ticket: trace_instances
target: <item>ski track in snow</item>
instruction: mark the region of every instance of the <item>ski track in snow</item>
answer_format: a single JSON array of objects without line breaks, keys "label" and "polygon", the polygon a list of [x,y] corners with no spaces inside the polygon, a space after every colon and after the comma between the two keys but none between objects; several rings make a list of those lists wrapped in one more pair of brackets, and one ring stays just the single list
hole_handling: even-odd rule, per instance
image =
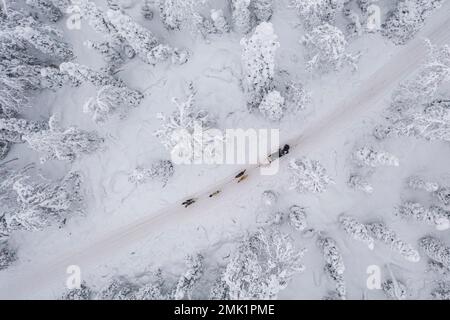
[{"label": "ski track in snow", "polygon": [[[153,235],[158,236],[169,226],[175,222],[179,224],[195,220],[200,222],[203,214],[220,214],[221,203],[230,203],[241,194],[249,193],[261,182],[272,177],[259,175],[259,166],[255,165],[242,168],[247,170],[249,178],[238,185],[233,175],[225,178],[190,197],[199,199],[197,203],[186,209],[181,206],[183,199],[163,209],[136,220],[121,227],[98,236],[96,240],[86,244],[80,244],[78,250],[61,254],[56,254],[59,258],[47,261],[41,265],[29,265],[25,261],[8,275],[7,279],[2,279],[3,288],[0,292],[0,298],[9,299],[39,296],[40,289],[51,286],[63,285],[67,277],[65,270],[68,265],[75,264],[82,266],[83,270],[94,268],[108,259],[124,254],[133,246]],[[427,50],[422,38],[429,38],[433,44],[446,44],[450,39],[450,20],[443,11],[448,12],[450,5],[447,1],[440,10],[434,22],[430,17],[430,24],[415,39],[405,46],[381,68],[364,81],[356,93],[348,97],[323,119],[309,124],[301,136],[284,142],[291,145],[291,152],[289,156],[301,156],[315,148],[320,148],[320,142],[329,136],[348,127],[349,123],[359,120],[362,115],[378,110],[384,107],[380,100],[400,81],[416,70],[416,66],[425,58]],[[103,186],[109,185],[114,190],[114,181],[116,177],[102,179]],[[221,194],[211,200],[207,196],[217,190],[222,190]],[[208,238],[207,228],[201,226],[205,233]],[[324,280],[320,279],[313,279],[320,284]],[[279,161],[287,161],[284,157]]]}]

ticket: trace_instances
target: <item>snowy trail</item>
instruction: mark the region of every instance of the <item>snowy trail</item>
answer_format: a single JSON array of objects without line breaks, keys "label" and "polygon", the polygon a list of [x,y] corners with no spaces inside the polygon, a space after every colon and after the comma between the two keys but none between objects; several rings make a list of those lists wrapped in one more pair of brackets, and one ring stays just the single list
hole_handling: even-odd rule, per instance
[{"label": "snowy trail", "polygon": [[[250,193],[258,183],[272,177],[259,175],[259,165],[243,167],[250,177],[238,184],[234,175],[225,178],[190,197],[199,199],[197,203],[186,209],[180,205],[185,198],[160,211],[151,213],[147,216],[136,220],[119,228],[98,235],[95,241],[78,245],[78,249],[71,252],[54,253],[58,258],[37,264],[23,262],[18,268],[10,271],[7,278],[1,277],[2,287],[0,291],[0,298],[8,299],[19,298],[28,298],[38,296],[41,288],[52,286],[63,286],[67,277],[66,270],[67,266],[74,264],[81,266],[83,270],[95,267],[109,258],[119,256],[141,241],[159,233],[166,227],[174,223],[181,224],[188,221],[201,219],[203,214],[219,214],[222,203],[228,203],[242,194]],[[315,148],[320,148],[320,141],[335,133],[348,127],[349,123],[359,119],[365,114],[386,106],[379,102],[393,89],[398,82],[413,72],[426,55],[426,48],[423,42],[423,38],[428,38],[435,44],[445,44],[450,42],[450,20],[448,16],[450,5],[448,0],[437,13],[419,36],[403,48],[384,65],[368,78],[364,80],[356,93],[351,95],[337,105],[333,112],[329,114],[324,118],[309,124],[302,135],[298,137],[284,142],[291,145],[291,156],[303,155]],[[220,194],[213,198],[208,196],[218,190],[222,190]],[[286,161],[283,157],[280,161]]]}]

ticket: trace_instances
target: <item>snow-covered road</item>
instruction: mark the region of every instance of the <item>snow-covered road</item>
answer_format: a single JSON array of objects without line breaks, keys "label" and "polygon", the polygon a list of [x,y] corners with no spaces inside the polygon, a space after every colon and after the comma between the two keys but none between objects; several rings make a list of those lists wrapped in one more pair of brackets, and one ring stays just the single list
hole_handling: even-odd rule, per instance
[{"label": "snow-covered road", "polygon": [[[147,216],[128,223],[119,228],[98,234],[95,241],[79,244],[77,250],[70,249],[66,252],[55,252],[53,259],[37,264],[23,262],[16,268],[5,274],[0,275],[0,298],[6,299],[40,297],[39,293],[43,288],[63,286],[67,277],[66,267],[73,264],[81,265],[84,271],[96,267],[99,263],[124,254],[140,242],[157,235],[175,223],[181,224],[200,219],[206,213],[225,214],[223,204],[232,202],[242,194],[250,193],[261,181],[275,177],[260,175],[258,166],[250,166],[243,168],[250,177],[238,185],[234,175],[225,178],[190,197],[199,199],[195,204],[186,209],[181,204],[185,198],[157,212],[150,212]],[[291,145],[291,156],[298,156],[306,154],[316,148],[320,148],[322,142],[332,135],[346,128],[365,115],[380,110],[386,106],[381,100],[394,88],[396,84],[414,71],[426,55],[426,48],[422,38],[428,38],[435,44],[445,44],[450,42],[450,5],[448,1],[429,19],[429,23],[419,36],[404,47],[383,66],[368,78],[363,80],[354,93],[336,105],[333,112],[308,124],[301,136],[284,142]],[[222,190],[220,194],[212,198],[208,196],[218,190]]]}]

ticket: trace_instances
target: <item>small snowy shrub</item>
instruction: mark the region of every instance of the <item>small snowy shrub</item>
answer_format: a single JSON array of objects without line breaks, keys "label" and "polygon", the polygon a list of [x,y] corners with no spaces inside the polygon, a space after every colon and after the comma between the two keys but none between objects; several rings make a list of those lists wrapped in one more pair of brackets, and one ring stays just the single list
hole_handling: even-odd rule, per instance
[{"label": "small snowy shrub", "polygon": [[290,181],[291,187],[301,193],[309,192],[318,193],[323,193],[326,189],[329,184],[333,183],[333,181],[327,174],[325,169],[318,161],[305,158],[301,158],[299,159],[292,159],[289,164],[289,169],[291,173]]}]

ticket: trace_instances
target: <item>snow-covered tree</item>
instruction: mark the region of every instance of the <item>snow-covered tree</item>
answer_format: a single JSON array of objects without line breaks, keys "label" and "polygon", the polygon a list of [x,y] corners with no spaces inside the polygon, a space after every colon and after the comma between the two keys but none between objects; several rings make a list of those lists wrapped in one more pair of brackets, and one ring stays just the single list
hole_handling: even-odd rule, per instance
[{"label": "snow-covered tree", "polygon": [[152,164],[152,166],[148,169],[142,167],[138,167],[133,171],[129,177],[129,181],[136,184],[140,184],[145,183],[149,180],[154,180],[156,179],[162,181],[165,186],[171,176],[172,177],[174,173],[174,168],[173,163],[169,160],[161,160]]},{"label": "snow-covered tree", "polygon": [[345,214],[341,214],[338,220],[343,230],[354,240],[362,242],[367,245],[370,250],[374,250],[374,240],[366,226],[355,218],[349,215]]},{"label": "snow-covered tree", "polygon": [[84,44],[89,48],[94,50],[100,54],[103,58],[107,65],[105,69],[111,73],[113,72],[120,66],[124,63],[124,59],[121,54],[117,47],[112,45],[113,44],[109,41],[96,42],[90,41],[86,41]]},{"label": "snow-covered tree", "polygon": [[440,187],[434,194],[435,197],[445,206],[449,206],[450,204],[450,187]]},{"label": "snow-covered tree", "polygon": [[388,279],[382,283],[381,287],[387,299],[392,300],[406,300],[408,296],[408,289],[406,285],[402,282],[401,281]]},{"label": "snow-covered tree", "polygon": [[431,293],[431,296],[433,300],[450,300],[450,282],[446,281],[439,281],[437,285],[433,290]]},{"label": "snow-covered tree", "polygon": [[301,193],[312,192],[316,193],[320,193],[324,192],[329,184],[334,183],[332,179],[327,175],[326,170],[320,163],[320,162],[303,157],[299,159],[292,159],[289,164],[289,169],[291,174],[290,179],[291,188],[296,190]]},{"label": "snow-covered tree", "polygon": [[285,104],[285,99],[281,95],[279,91],[273,90],[269,92],[263,99],[260,105],[259,104],[259,109],[263,116],[267,119],[271,121],[280,121],[284,114]]},{"label": "snow-covered tree", "polygon": [[203,255],[197,254],[195,255],[188,255],[185,260],[186,265],[187,269],[177,282],[176,288],[173,295],[175,300],[180,300],[188,298],[190,299],[192,290],[195,284],[196,284],[203,274],[203,259],[204,261]]},{"label": "snow-covered tree", "polygon": [[360,175],[354,174],[352,174],[349,179],[348,183],[349,187],[353,189],[362,191],[367,194],[372,194],[374,189],[373,188],[371,184],[365,178]]},{"label": "snow-covered tree", "polygon": [[136,300],[166,300],[167,296],[162,293],[161,288],[156,284],[152,283],[148,283],[138,289],[133,295],[133,299]]},{"label": "snow-covered tree", "polygon": [[314,28],[303,37],[302,42],[306,49],[307,69],[311,71],[318,71],[324,73],[341,69],[344,65],[350,65],[353,69],[357,68],[356,64],[360,56],[347,53],[347,49],[348,43],[343,33],[336,27],[326,23]]},{"label": "snow-covered tree", "polygon": [[346,287],[344,279],[345,265],[341,254],[337,244],[334,239],[328,237],[320,236],[317,241],[317,246],[321,249],[325,262],[325,267],[324,269],[326,273],[331,279],[335,283],[336,295],[341,299],[346,299]]},{"label": "snow-covered tree", "polygon": [[46,125],[44,123],[17,118],[0,118],[0,140],[7,141],[14,143],[19,143],[23,142],[22,138],[24,134],[25,135],[42,130],[46,129]]},{"label": "snow-covered tree", "polygon": [[231,0],[232,15],[233,27],[234,31],[244,34],[248,33],[252,29],[253,25],[253,19],[250,7],[251,3],[251,0]]},{"label": "snow-covered tree", "polygon": [[407,260],[413,262],[417,262],[420,260],[420,256],[417,250],[416,250],[409,244],[405,242],[399,238],[395,231],[386,226],[386,224],[382,222],[373,222],[366,225],[371,234],[374,239],[380,241],[389,247],[393,251],[398,253],[402,256]]},{"label": "snow-covered tree", "polygon": [[54,159],[61,160],[67,160],[71,161],[83,154],[89,154],[94,152],[99,149],[103,141],[96,133],[82,130],[75,127],[70,127],[67,129],[61,129],[54,115],[49,119],[49,128],[38,132],[32,132],[23,136],[23,140],[27,142],[31,148],[41,153],[41,161],[43,162]]},{"label": "snow-covered tree", "polygon": [[413,38],[417,33],[425,24],[425,20],[432,10],[440,6],[443,0],[401,0],[393,10],[389,12],[386,21],[383,25],[383,34],[390,39],[396,44],[399,45],[404,44]]},{"label": "snow-covered tree", "polygon": [[7,268],[17,259],[15,250],[9,247],[7,243],[3,243],[1,244],[0,245],[0,271],[5,269]]},{"label": "snow-covered tree", "polygon": [[353,158],[356,163],[360,166],[366,166],[375,168],[381,166],[399,166],[399,159],[395,156],[387,152],[375,150],[372,146],[364,146],[353,152]]},{"label": "snow-covered tree", "polygon": [[126,279],[119,277],[112,279],[107,285],[98,292],[95,298],[97,300],[134,300],[134,295],[137,289],[137,286]]},{"label": "snow-covered tree", "polygon": [[419,246],[429,258],[442,264],[446,267],[450,269],[450,247],[447,246],[440,240],[431,236],[425,236],[419,240]]},{"label": "snow-covered tree", "polygon": [[270,23],[264,22],[257,26],[253,34],[250,37],[241,39],[241,46],[243,47],[242,56],[242,64],[244,76],[243,83],[244,89],[247,96],[247,103],[250,109],[258,108],[261,102],[264,98],[272,89],[275,70],[275,54],[280,45],[274,32],[273,25]]},{"label": "snow-covered tree", "polygon": [[89,99],[84,105],[83,110],[86,113],[92,114],[92,119],[97,123],[102,123],[106,121],[114,114],[118,113],[121,117],[125,117],[130,110],[138,106],[143,98],[143,94],[138,91],[130,89],[126,87],[119,87],[108,85],[103,87],[97,92],[97,96]]},{"label": "snow-covered tree", "polygon": [[222,278],[223,277],[219,277],[219,278],[215,280],[212,286],[210,291],[209,298],[211,300],[229,300],[229,288],[227,284]]},{"label": "snow-covered tree", "polygon": [[285,104],[287,112],[292,112],[296,113],[306,108],[311,102],[311,96],[310,92],[306,89],[302,83],[294,81],[288,81],[280,90],[282,94],[285,99]]},{"label": "snow-covered tree", "polygon": [[193,31],[195,30],[191,29],[194,27],[195,23],[199,16],[198,11],[199,7],[203,5],[209,1],[207,0],[156,0],[159,6],[160,12],[161,17],[165,26],[169,29],[176,30],[180,29],[184,27],[189,28]]},{"label": "snow-covered tree", "polygon": [[144,0],[140,8],[141,13],[144,18],[148,20],[152,20],[154,16],[154,14],[149,0]]},{"label": "snow-covered tree", "polygon": [[48,19],[53,22],[55,22],[59,20],[63,15],[63,14],[60,9],[53,4],[53,1],[49,0],[26,0],[26,3],[30,6],[36,9],[43,15]]},{"label": "snow-covered tree", "polygon": [[83,281],[80,286],[80,288],[70,289],[66,290],[62,295],[60,299],[63,300],[90,300],[93,298],[94,294],[91,288],[87,286],[87,284]]},{"label": "snow-covered tree", "polygon": [[97,7],[95,3],[88,0],[71,0],[73,6],[76,6],[76,10],[79,11],[82,19],[86,20],[90,27],[95,31],[105,36],[108,36],[116,32],[115,30],[105,13]]},{"label": "snow-covered tree", "polygon": [[211,12],[211,19],[216,32],[221,33],[226,33],[230,31],[230,27],[226,19],[222,10],[220,9],[212,9]]},{"label": "snow-covered tree", "polygon": [[228,287],[229,298],[234,300],[241,299],[276,299],[279,292],[287,286],[288,282],[294,274],[303,271],[304,267],[301,263],[305,250],[297,250],[294,246],[292,239],[287,235],[280,232],[275,229],[261,229],[244,240],[233,254],[230,261],[227,266],[222,278]]},{"label": "snow-covered tree", "polygon": [[412,176],[410,176],[407,180],[407,186],[414,190],[423,190],[431,193],[437,191],[439,188],[439,184],[435,182],[429,181],[427,181],[420,177],[415,175]]},{"label": "snow-covered tree", "polygon": [[251,3],[251,10],[254,14],[256,18],[257,23],[269,21],[273,14],[273,12],[274,0],[252,0]]},{"label": "snow-covered tree", "polygon": [[295,229],[299,231],[303,231],[307,229],[308,225],[306,218],[307,219],[306,209],[302,207],[295,205],[294,205],[289,208],[289,222],[291,226]]},{"label": "snow-covered tree", "polygon": [[89,82],[96,86],[104,86],[111,85],[119,87],[124,86],[123,82],[120,80],[115,78],[111,75],[105,72],[97,71],[85,65],[69,62],[65,62],[60,65],[60,71],[65,74],[69,76],[74,84],[79,83]]},{"label": "snow-covered tree", "polygon": [[307,29],[312,29],[324,23],[333,24],[335,20],[337,13],[342,10],[345,0],[291,0],[291,6],[296,9],[298,14],[302,21],[302,22]]},{"label": "snow-covered tree", "polygon": [[411,219],[419,222],[423,222],[435,226],[440,230],[444,230],[449,227],[450,217],[450,211],[444,209],[437,206],[432,206],[428,209],[424,207],[420,204],[415,202],[407,201],[401,204],[397,209],[396,214],[403,218],[407,219]]},{"label": "snow-covered tree", "polygon": [[24,176],[17,179],[13,185],[13,189],[16,193],[17,209],[12,212],[7,212],[6,221],[10,229],[39,230],[54,224],[63,224],[66,219],[76,211],[80,211],[82,202],[81,189],[81,178],[78,172],[71,172],[62,179],[54,183],[50,183],[45,181],[36,181],[29,176]]}]

